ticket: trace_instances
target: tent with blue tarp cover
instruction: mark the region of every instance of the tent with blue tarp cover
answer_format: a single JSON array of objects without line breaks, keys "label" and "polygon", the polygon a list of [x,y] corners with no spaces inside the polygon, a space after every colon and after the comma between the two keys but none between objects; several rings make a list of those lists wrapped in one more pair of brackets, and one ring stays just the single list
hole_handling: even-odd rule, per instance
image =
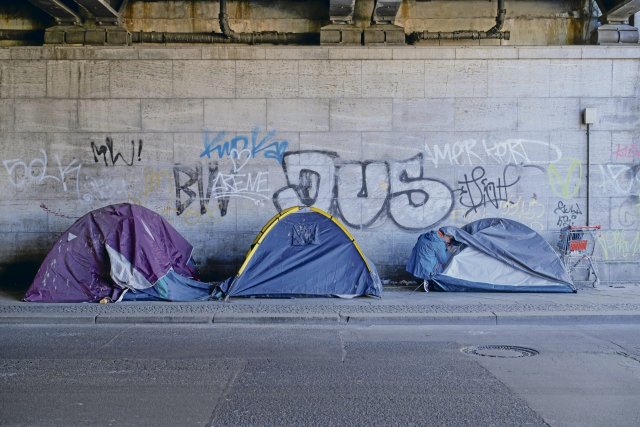
[{"label": "tent with blue tarp cover", "polygon": [[[576,291],[571,279],[558,255],[539,233],[518,222],[502,218],[488,218],[475,221],[460,228],[452,226],[445,226],[439,229],[445,234],[452,236],[458,246],[441,271],[434,271],[427,278],[436,290],[449,291],[489,291],[512,292],[550,292],[567,293]],[[426,260],[416,264],[436,265],[438,260]],[[416,273],[420,271],[416,268],[410,269],[408,263],[409,272]]]},{"label": "tent with blue tarp cover", "polygon": [[329,296],[342,297],[369,296],[380,297],[382,293],[382,285],[374,265],[365,257],[355,240],[338,220],[320,209],[313,207],[308,208],[296,206],[282,211],[271,219],[257,236],[236,276],[231,277],[220,285],[220,290],[224,295],[232,297],[247,297],[251,296],[270,297],[325,297]]},{"label": "tent with blue tarp cover", "polygon": [[182,301],[207,300],[211,293],[210,284],[198,281],[192,255],[193,247],[159,214],[141,206],[124,203],[104,207],[90,212],[79,219],[63,233],[44,260],[24,298],[28,302],[97,302],[107,297],[114,301],[124,300],[149,300]]}]

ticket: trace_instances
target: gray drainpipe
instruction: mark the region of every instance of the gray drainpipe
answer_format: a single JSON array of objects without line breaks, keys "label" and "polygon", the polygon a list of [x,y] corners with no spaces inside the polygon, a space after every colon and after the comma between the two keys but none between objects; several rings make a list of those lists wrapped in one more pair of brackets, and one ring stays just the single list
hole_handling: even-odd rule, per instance
[{"label": "gray drainpipe", "polygon": [[284,33],[274,32],[237,33],[232,30],[228,22],[227,7],[227,0],[220,0],[219,20],[221,30],[223,35],[235,43],[256,44],[264,43],[275,44],[319,44],[319,33]]},{"label": "gray drainpipe", "polygon": [[510,40],[510,31],[501,31],[506,16],[505,1],[503,0],[498,0],[497,8],[496,25],[487,31],[469,30],[463,30],[451,32],[432,32],[426,31],[410,33],[407,37],[407,42],[412,44],[420,40],[437,40],[450,39],[454,40],[467,39],[499,39]]},{"label": "gray drainpipe", "polygon": [[206,43],[210,44],[235,43],[220,33],[190,33],[168,32],[140,32],[131,32],[131,38],[133,43]]}]

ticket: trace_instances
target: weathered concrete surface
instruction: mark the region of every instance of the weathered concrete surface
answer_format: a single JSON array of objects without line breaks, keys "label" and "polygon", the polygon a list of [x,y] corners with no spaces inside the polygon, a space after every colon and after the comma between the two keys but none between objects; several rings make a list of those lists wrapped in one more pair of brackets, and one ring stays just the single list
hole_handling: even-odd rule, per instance
[{"label": "weathered concrete surface", "polygon": [[[463,45],[551,45],[582,44],[585,35],[584,24],[589,20],[582,9],[583,2],[572,0],[557,1],[549,0],[507,2],[506,7],[506,18],[503,29],[511,32],[511,40],[449,40],[426,42],[420,44]],[[328,2],[317,0],[311,1],[280,0],[276,1],[228,1],[229,24],[237,32],[279,31],[284,32],[318,32],[329,20]],[[123,26],[129,31],[184,32],[220,32],[218,17],[219,1],[147,1],[137,0],[129,2],[122,15]],[[446,32],[471,29],[485,32],[495,25],[497,3],[480,0],[463,0],[432,2],[410,1],[402,1],[395,22],[404,28],[405,33],[420,31]],[[52,19],[27,1],[8,1],[0,5],[0,28],[15,29],[43,28],[52,25]],[[357,0],[354,14],[355,27],[363,29],[370,26],[375,0]],[[0,41],[1,46],[11,42]]]},{"label": "weathered concrete surface", "polygon": [[[419,233],[442,224],[464,224],[481,217],[509,217],[529,225],[554,245],[560,226],[585,223],[588,208],[591,222],[602,225],[596,252],[603,281],[628,281],[640,278],[639,134],[640,130],[640,50],[636,47],[416,47],[383,48],[199,46],[168,48],[141,46],[133,48],[57,47],[0,49],[0,99],[0,263],[3,281],[28,280],[56,237],[79,217],[98,206],[126,201],[143,204],[164,216],[193,243],[204,274],[218,280],[233,273],[258,230],[279,209],[296,204],[310,203],[339,215],[385,278],[403,278],[405,261]],[[586,165],[586,128],[580,121],[586,107],[598,110],[598,120],[590,129],[590,165]],[[16,265],[33,267],[27,275],[14,273]],[[587,206],[586,176],[591,187]]]}]

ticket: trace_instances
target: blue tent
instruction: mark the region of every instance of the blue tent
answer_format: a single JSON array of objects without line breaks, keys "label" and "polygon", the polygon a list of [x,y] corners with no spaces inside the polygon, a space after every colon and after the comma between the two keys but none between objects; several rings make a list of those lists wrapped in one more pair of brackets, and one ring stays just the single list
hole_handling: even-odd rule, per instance
[{"label": "blue tent", "polygon": [[539,233],[518,222],[502,218],[486,218],[468,224],[463,227],[446,226],[439,229],[446,234],[452,236],[459,245],[457,253],[451,256],[441,272],[437,271],[425,279],[430,279],[435,288],[444,291],[491,291],[514,292],[575,292],[575,288],[558,255]]},{"label": "blue tent", "polygon": [[236,276],[230,278],[220,285],[220,290],[227,296],[293,297],[298,296],[325,296],[352,297],[365,295],[380,297],[382,292],[382,286],[374,265],[366,259],[353,237],[334,217],[315,207],[308,208],[296,206],[282,211],[271,219],[257,236]]}]

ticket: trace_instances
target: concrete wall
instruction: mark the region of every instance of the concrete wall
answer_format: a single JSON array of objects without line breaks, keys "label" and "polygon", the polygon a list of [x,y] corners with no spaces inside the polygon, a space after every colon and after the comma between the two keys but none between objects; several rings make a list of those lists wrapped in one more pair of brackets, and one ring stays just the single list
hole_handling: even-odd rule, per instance
[{"label": "concrete wall", "polygon": [[[631,47],[485,48],[353,48],[201,47],[188,46],[175,48],[0,48],[0,263],[8,275],[19,265],[37,266],[57,237],[80,216],[100,206],[127,201],[142,204],[163,215],[193,243],[204,270],[216,278],[234,271],[258,230],[279,208],[310,202],[341,217],[386,278],[401,278],[404,264],[419,233],[441,224],[463,224],[482,217],[502,216],[522,221],[554,242],[560,226],[584,223],[588,208],[591,222],[603,225],[597,252],[604,280],[639,280],[640,226],[640,49]],[[591,127],[591,165],[586,165],[586,134],[580,113],[587,107],[597,108],[599,121]],[[586,203],[587,173],[590,179],[590,207]]]}]

